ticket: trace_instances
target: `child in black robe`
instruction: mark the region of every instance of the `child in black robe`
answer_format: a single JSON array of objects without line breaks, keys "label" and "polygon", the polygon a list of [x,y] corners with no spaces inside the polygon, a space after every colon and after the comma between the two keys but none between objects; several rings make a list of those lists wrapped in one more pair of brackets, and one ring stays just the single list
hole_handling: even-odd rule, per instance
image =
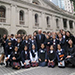
[{"label": "child in black robe", "polygon": [[20,52],[18,51],[18,47],[16,45],[13,52],[12,51],[10,58],[11,56],[12,64],[12,68],[16,69],[20,69],[21,68],[20,61],[21,55],[20,57]]},{"label": "child in black robe", "polygon": [[27,46],[25,46],[23,51],[21,53],[22,65],[22,67],[26,68],[30,68],[31,64],[30,66],[30,56],[29,51]]},{"label": "child in black robe", "polygon": [[56,54],[55,50],[54,49],[52,44],[50,47],[50,50],[48,52],[48,67],[53,67],[51,68],[55,67]]},{"label": "child in black robe", "polygon": [[43,66],[42,67],[46,66],[47,62],[47,51],[44,44],[41,44],[41,48],[39,50],[39,66]]}]

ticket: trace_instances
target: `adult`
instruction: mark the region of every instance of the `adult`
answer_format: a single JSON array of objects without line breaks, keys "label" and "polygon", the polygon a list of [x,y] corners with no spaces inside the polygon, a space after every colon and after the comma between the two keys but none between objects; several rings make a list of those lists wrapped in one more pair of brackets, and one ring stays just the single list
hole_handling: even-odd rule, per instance
[{"label": "adult", "polygon": [[40,48],[42,43],[44,43],[46,38],[44,34],[42,34],[42,30],[38,30],[38,34],[36,36],[36,40],[38,51]]}]

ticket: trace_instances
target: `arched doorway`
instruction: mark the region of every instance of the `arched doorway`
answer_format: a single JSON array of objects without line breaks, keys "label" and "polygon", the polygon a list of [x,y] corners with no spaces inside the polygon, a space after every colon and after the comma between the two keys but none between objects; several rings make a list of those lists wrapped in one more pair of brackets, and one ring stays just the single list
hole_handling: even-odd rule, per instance
[{"label": "arched doorway", "polygon": [[8,31],[4,28],[0,28],[0,34],[1,38],[4,34],[8,35]]},{"label": "arched doorway", "polygon": [[18,30],[17,34],[26,34],[26,31],[24,30]]}]

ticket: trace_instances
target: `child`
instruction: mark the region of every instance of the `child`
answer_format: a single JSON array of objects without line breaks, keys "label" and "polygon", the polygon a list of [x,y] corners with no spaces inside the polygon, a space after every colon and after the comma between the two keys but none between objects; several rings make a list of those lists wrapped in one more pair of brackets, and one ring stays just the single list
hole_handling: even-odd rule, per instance
[{"label": "child", "polygon": [[55,52],[52,44],[50,47],[50,50],[48,52],[48,67],[53,67],[51,68],[55,67],[56,54],[56,52]]},{"label": "child", "polygon": [[13,46],[11,45],[11,41],[8,41],[8,45],[5,47],[6,51],[5,55],[6,55],[5,59],[6,63],[6,67],[8,67],[8,62],[10,62],[9,66],[10,65],[11,67],[11,63],[10,56],[13,50]]},{"label": "child", "polygon": [[26,45],[27,46],[29,51],[30,51],[32,46],[31,41],[31,39],[30,41],[27,35],[25,38],[25,41],[24,39],[21,45],[22,47],[22,51]]},{"label": "child", "polygon": [[28,49],[27,45],[26,47],[25,45],[24,49],[21,54],[22,64],[23,62],[22,66],[26,68],[30,68],[30,57]]},{"label": "child", "polygon": [[47,52],[44,44],[41,44],[41,48],[39,50],[39,66],[43,66],[42,67],[46,66],[47,58]]},{"label": "child", "polygon": [[49,51],[49,49],[52,44],[52,41],[50,40],[48,35],[46,35],[45,46],[46,44],[47,54]]},{"label": "child", "polygon": [[58,48],[57,53],[58,65],[58,67],[63,68],[65,67],[65,60],[64,62],[65,56],[65,51],[62,49],[61,48],[60,44],[58,44],[57,47]]},{"label": "child", "polygon": [[18,50],[21,54],[22,50],[21,45],[21,40],[22,39],[18,38],[16,44],[15,42],[15,46],[19,47],[18,48]]},{"label": "child", "polygon": [[38,55],[37,51],[34,44],[33,46],[32,44],[32,49],[30,53],[30,58],[32,67],[34,67],[38,66]]},{"label": "child", "polygon": [[12,66],[12,68],[16,69],[20,69],[21,68],[20,61],[20,51],[19,53],[18,48],[19,47],[15,46],[14,50],[11,54]]}]

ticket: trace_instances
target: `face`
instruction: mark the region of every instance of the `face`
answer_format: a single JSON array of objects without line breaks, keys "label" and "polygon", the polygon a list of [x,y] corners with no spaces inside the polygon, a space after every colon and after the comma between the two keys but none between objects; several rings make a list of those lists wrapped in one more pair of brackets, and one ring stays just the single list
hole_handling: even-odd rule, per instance
[{"label": "face", "polygon": [[67,34],[65,35],[70,36],[70,33],[68,32],[65,33]]},{"label": "face", "polygon": [[56,35],[52,35],[52,38],[55,39],[56,37]]},{"label": "face", "polygon": [[45,47],[44,44],[41,44],[41,48],[44,48]]},{"label": "face", "polygon": [[50,47],[50,50],[53,50],[54,49],[52,44]]},{"label": "face", "polygon": [[9,42],[8,44],[10,47],[11,43],[11,42]]},{"label": "face", "polygon": [[35,31],[33,35],[36,36],[37,35]]},{"label": "face", "polygon": [[73,44],[72,40],[70,40],[68,41],[69,45],[72,45]]},{"label": "face", "polygon": [[65,35],[65,31],[64,30],[62,34]]},{"label": "face", "polygon": [[62,36],[59,32],[58,37],[61,38],[62,38]]},{"label": "face", "polygon": [[28,48],[27,47],[26,45],[24,48],[24,49],[26,52]]},{"label": "face", "polygon": [[49,36],[47,34],[46,38],[49,39]]},{"label": "face", "polygon": [[17,34],[16,33],[15,38],[17,38]]},{"label": "face", "polygon": [[34,37],[32,35],[31,39],[34,40]]},{"label": "face", "polygon": [[10,36],[9,34],[8,39],[11,39],[11,35]]},{"label": "face", "polygon": [[33,44],[32,49],[35,49],[35,45],[34,46]]},{"label": "face", "polygon": [[41,34],[42,31],[40,30],[38,30],[38,34]]},{"label": "face", "polygon": [[28,36],[26,36],[26,40],[28,40]]},{"label": "face", "polygon": [[59,46],[58,44],[57,47],[60,51],[61,47],[60,44]]},{"label": "face", "polygon": [[15,47],[15,51],[17,52],[18,51],[18,47]]},{"label": "face", "polygon": [[6,34],[5,35],[4,33],[3,38],[6,38]]},{"label": "face", "polygon": [[18,39],[17,42],[20,43],[20,39]]}]

